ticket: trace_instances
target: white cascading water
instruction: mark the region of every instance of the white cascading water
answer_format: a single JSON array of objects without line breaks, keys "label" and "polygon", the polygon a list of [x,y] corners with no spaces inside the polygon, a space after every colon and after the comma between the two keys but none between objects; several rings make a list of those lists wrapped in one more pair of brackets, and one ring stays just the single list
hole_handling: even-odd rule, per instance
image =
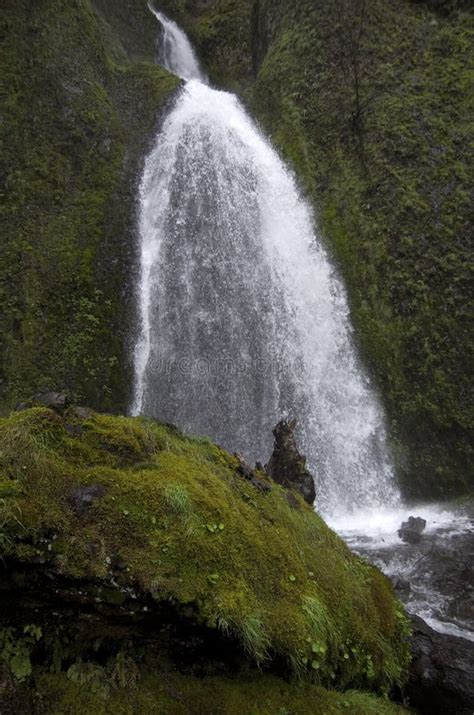
[{"label": "white cascading water", "polygon": [[315,231],[313,216],[291,173],[233,95],[208,87],[185,33],[161,14],[154,11],[163,28],[161,61],[167,69],[187,80],[162,126],[146,163],[140,189],[141,278],[140,283],[141,334],[135,350],[135,391],[132,411],[177,424],[188,432],[206,434],[225,447],[239,452],[249,460],[267,460],[272,448],[272,428],[282,417],[296,416],[299,422],[298,439],[316,479],[317,509],[328,515],[361,508],[397,504],[399,498],[387,449],[383,412],[356,355],[345,291]]},{"label": "white cascading water", "polygon": [[180,77],[185,80],[195,79],[203,81],[206,79],[200,68],[192,47],[185,33],[180,29],[176,23],[169,19],[149,5],[150,10],[158,20],[162,29],[163,35],[158,45],[157,58],[158,63],[162,65],[172,73]]},{"label": "white cascading water", "polygon": [[[474,544],[474,507],[452,509],[441,506],[418,506],[415,512],[428,521],[423,547],[401,543],[396,530],[409,514],[394,485],[381,408],[355,353],[345,292],[314,229],[313,217],[291,174],[233,95],[209,88],[186,36],[175,23],[153,10],[162,27],[157,60],[173,73],[187,80],[164,122],[146,162],[140,189],[141,280],[139,285],[140,333],[135,352],[135,385],[133,411],[176,423],[191,433],[207,434],[230,449],[237,449],[249,459],[266,459],[272,448],[271,428],[284,416],[298,416],[300,424],[298,438],[317,481],[316,507],[356,551],[366,556],[393,578],[410,579],[407,608],[422,615],[435,629],[474,639],[474,617],[469,616],[469,585],[462,587],[469,557]],[[461,584],[453,593],[453,579]]]}]

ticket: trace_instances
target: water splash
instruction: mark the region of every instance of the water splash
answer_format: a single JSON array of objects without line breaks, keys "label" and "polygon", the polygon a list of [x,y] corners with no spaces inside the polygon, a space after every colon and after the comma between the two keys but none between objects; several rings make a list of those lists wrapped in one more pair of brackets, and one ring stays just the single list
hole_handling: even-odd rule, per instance
[{"label": "water splash", "polygon": [[[348,544],[352,550],[366,558],[377,566],[397,584],[403,583],[399,595],[405,603],[407,610],[420,616],[436,631],[474,640],[474,617],[471,598],[473,581],[471,565],[474,546],[474,503],[470,501],[463,504],[419,504],[414,507],[380,508],[371,511],[367,509],[355,514],[337,514],[329,518],[328,522]],[[426,520],[426,526],[420,543],[413,545],[401,541],[398,535],[398,529],[413,514]]]},{"label": "water splash", "polygon": [[[178,424],[189,432],[206,434],[229,449],[238,450],[249,460],[267,460],[272,446],[271,429],[282,416],[297,415],[300,425],[298,437],[316,479],[318,508],[327,514],[399,502],[387,448],[383,412],[356,355],[345,292],[314,229],[314,218],[291,173],[234,96],[211,88],[192,78],[181,91],[160,132],[147,159],[140,187],[141,280],[140,287],[141,334],[135,350],[135,391],[133,411]],[[188,40],[177,26],[155,11],[165,29],[163,54],[166,66],[187,79],[200,71]]]}]

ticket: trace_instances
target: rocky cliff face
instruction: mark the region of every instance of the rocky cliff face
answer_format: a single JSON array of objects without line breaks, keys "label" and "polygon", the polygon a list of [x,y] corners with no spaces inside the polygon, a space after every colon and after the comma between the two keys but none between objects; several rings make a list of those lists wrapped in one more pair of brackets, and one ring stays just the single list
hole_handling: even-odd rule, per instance
[{"label": "rocky cliff face", "polygon": [[47,385],[70,389],[76,396],[103,407],[123,407],[128,399],[129,367],[126,345],[133,323],[134,235],[136,183],[141,161],[159,117],[159,111],[178,84],[178,80],[153,65],[156,22],[144,2],[112,3],[105,0],[61,2],[55,0],[8,2],[2,10],[2,31],[6,40],[2,49],[2,70],[10,93],[2,109],[2,175],[4,199],[0,253],[0,409]]},{"label": "rocky cliff face", "polygon": [[469,224],[469,118],[472,113],[468,69],[472,53],[473,17],[469,2],[418,2],[317,0],[234,2],[224,0],[196,3],[166,0],[161,4],[187,27],[214,81],[238,89],[297,172],[316,208],[316,214],[328,245],[346,281],[361,351],[378,383],[389,413],[389,425],[399,470],[407,495],[439,496],[474,488],[468,469],[471,452],[468,435],[473,425],[468,374],[473,348],[468,338]]}]

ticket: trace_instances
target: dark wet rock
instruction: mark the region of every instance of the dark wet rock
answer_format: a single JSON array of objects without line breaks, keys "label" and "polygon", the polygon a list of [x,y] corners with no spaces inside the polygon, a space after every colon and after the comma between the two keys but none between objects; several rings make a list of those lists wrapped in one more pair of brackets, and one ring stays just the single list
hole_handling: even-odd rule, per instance
[{"label": "dark wet rock", "polygon": [[255,488],[262,492],[268,492],[272,490],[272,486],[262,473],[259,474],[257,471],[252,469],[243,459],[238,453],[234,454],[239,463],[236,471],[239,476],[244,478],[251,482]]},{"label": "dark wet rock", "polygon": [[411,586],[410,582],[406,579],[400,576],[395,576],[392,578],[392,582],[394,589],[399,597],[403,600],[407,599],[409,595],[411,590]]},{"label": "dark wet rock", "polygon": [[[465,584],[466,593],[462,594],[456,598],[453,599],[448,608],[448,616],[450,617],[455,621],[466,623],[474,624],[474,591],[471,584]],[[471,581],[472,579],[472,568],[471,570]]]},{"label": "dark wet rock", "polygon": [[105,494],[105,488],[99,484],[80,487],[71,492],[68,497],[69,502],[78,516],[85,516],[95,500],[101,497]]},{"label": "dark wet rock", "polygon": [[470,0],[410,0],[415,4],[424,4],[431,10],[442,15],[448,15],[453,12],[455,12],[463,8],[468,8],[472,6]]},{"label": "dark wet rock", "polygon": [[27,402],[20,402],[22,403],[18,403],[15,408],[16,411],[21,411],[26,410],[31,408],[31,404],[30,404]]},{"label": "dark wet rock", "polygon": [[[167,659],[198,671],[201,666],[214,670],[214,658],[221,656],[227,663],[226,672],[232,672],[236,663],[247,667],[246,655],[236,641],[225,636],[217,630],[207,628],[199,623],[197,610],[188,605],[182,607],[177,603],[167,600],[160,603],[138,588],[133,588],[128,584],[122,587],[115,585],[115,581],[107,582],[82,579],[68,579],[39,564],[33,568],[19,565],[21,579],[14,580],[8,567],[2,574],[2,587],[0,591],[1,625],[5,622],[40,623],[45,634],[50,627],[56,638],[64,638],[66,643],[82,644],[86,654],[98,654],[97,659],[110,657],[110,651],[126,637],[139,653],[146,647],[152,653],[158,651]],[[0,715],[11,715],[47,712],[40,708],[23,708],[5,710],[3,697],[11,699],[22,687],[0,660]],[[29,682],[27,689],[34,697],[34,690]],[[100,642],[100,651],[96,648]]]},{"label": "dark wet rock", "polygon": [[[474,533],[470,530],[456,532],[454,523],[452,527],[442,526],[424,535],[421,542],[366,550],[358,548],[357,552],[367,557],[383,570],[393,574],[391,578],[397,594],[412,611],[422,607],[425,613],[430,603],[429,615],[438,622],[472,633],[474,629]],[[435,631],[417,616],[412,616],[413,637],[412,642],[413,660],[410,671],[410,679],[406,692],[409,702],[418,712],[433,715],[472,715],[474,711],[474,642],[464,638]]]},{"label": "dark wet rock", "polygon": [[413,544],[419,543],[422,538],[422,533],[426,526],[426,522],[423,518],[410,516],[407,522],[403,522],[397,533],[401,540],[408,543]]},{"label": "dark wet rock", "polygon": [[422,712],[431,715],[471,715],[474,711],[474,643],[468,640],[450,635],[438,633],[432,629],[419,617],[413,615],[412,620],[413,634],[412,639],[412,648],[413,658],[410,669],[410,678],[405,692],[410,704]]},{"label": "dark wet rock", "polygon": [[125,571],[127,568],[127,564],[121,557],[117,555],[113,555],[111,558],[111,568],[116,571]]},{"label": "dark wet rock", "polygon": [[269,462],[266,467],[266,472],[275,482],[288,489],[295,490],[301,493],[306,502],[313,505],[316,495],[313,477],[306,467],[306,458],[299,451],[297,447],[294,432],[296,425],[296,419],[289,422],[283,420],[272,430],[275,438],[274,449]]},{"label": "dark wet rock", "polygon": [[288,503],[293,509],[300,510],[301,508],[301,503],[292,491],[289,491],[286,495],[286,499]]},{"label": "dark wet rock", "polygon": [[83,434],[84,430],[84,429],[81,425],[75,424],[71,424],[67,423],[63,426],[68,433],[69,434],[74,437],[79,437]]},{"label": "dark wet rock", "polygon": [[17,405],[16,410],[18,411],[28,409],[35,406],[43,406],[53,410],[62,415],[69,406],[69,399],[65,393],[50,391],[51,392],[37,393],[24,402]]},{"label": "dark wet rock", "polygon": [[75,418],[79,420],[86,420],[90,418],[93,413],[92,410],[86,407],[73,405],[69,409],[68,414],[71,418]]},{"label": "dark wet rock", "polygon": [[444,596],[447,606],[446,617],[455,623],[474,631],[474,532],[454,534],[449,540],[441,540],[434,545],[432,553],[419,564],[421,568],[431,562],[432,580],[432,585],[438,592]]}]

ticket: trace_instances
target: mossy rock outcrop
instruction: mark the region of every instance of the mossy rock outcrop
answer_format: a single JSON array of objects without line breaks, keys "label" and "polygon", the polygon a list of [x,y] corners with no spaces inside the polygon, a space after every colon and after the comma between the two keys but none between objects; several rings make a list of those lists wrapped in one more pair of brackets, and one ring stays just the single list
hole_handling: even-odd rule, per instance
[{"label": "mossy rock outcrop", "polygon": [[[386,694],[404,685],[409,656],[407,620],[385,576],[351,552],[300,497],[288,498],[288,492],[257,471],[252,480],[243,477],[239,460],[205,439],[186,438],[174,428],[138,418],[113,417],[71,407],[62,415],[42,407],[17,412],[0,421],[0,661],[8,675],[0,678],[0,699],[32,698],[32,712],[130,712],[140,702],[139,712],[244,712],[271,712],[272,702],[293,712],[307,712],[304,699],[321,700],[324,712],[353,712],[391,712],[393,706],[364,695],[329,692],[354,689]],[[167,697],[174,707],[160,709],[145,705]],[[198,709],[186,710],[186,702],[198,688]],[[290,685],[281,676],[294,679]]]}]

